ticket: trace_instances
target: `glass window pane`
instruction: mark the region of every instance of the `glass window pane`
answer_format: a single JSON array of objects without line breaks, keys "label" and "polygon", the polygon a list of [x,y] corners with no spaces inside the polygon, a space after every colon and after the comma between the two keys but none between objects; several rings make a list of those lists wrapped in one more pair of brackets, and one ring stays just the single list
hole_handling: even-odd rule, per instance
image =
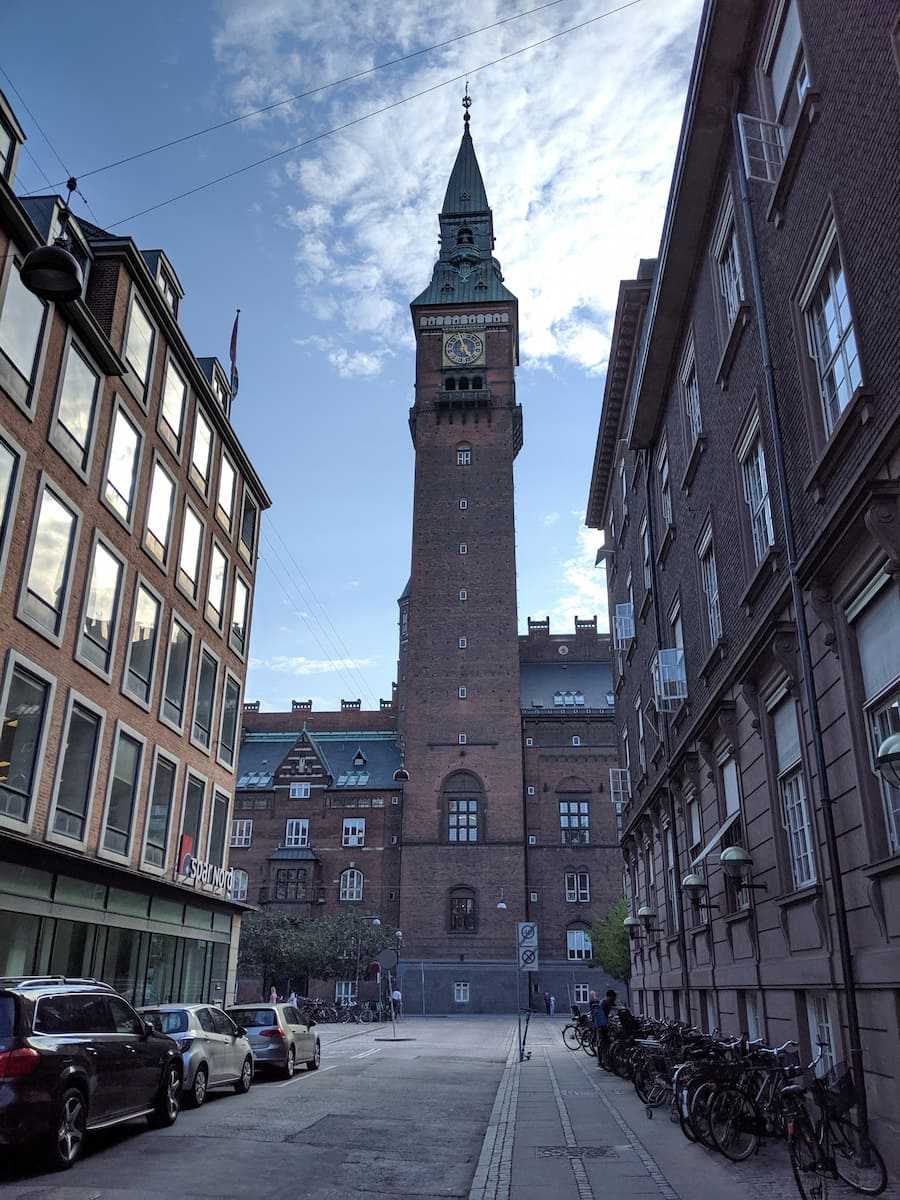
[{"label": "glass window pane", "polygon": [[166,368],[162,402],[162,432],[167,441],[176,451],[180,449],[183,419],[187,390],[186,382],[174,361],[169,359]]},{"label": "glass window pane", "polygon": [[16,665],[11,679],[0,739],[0,812],[22,821],[27,820],[32,792],[36,782],[35,771],[49,689],[49,685]]},{"label": "glass window pane", "polygon": [[153,469],[151,488],[147,519],[147,531],[149,548],[164,563],[167,557],[171,530],[175,484],[160,464],[156,463]]},{"label": "glass window pane", "polygon": [[113,509],[126,521],[131,520],[136,482],[136,466],[141,436],[120,408],[115,414],[104,497]]},{"label": "glass window pane", "polygon": [[161,755],[157,760],[153,786],[150,802],[150,812],[144,852],[144,861],[160,867],[165,866],[165,856],[174,792],[176,773],[176,765]]},{"label": "glass window pane", "polygon": [[190,507],[185,507],[179,566],[179,582],[192,597],[196,597],[199,574],[203,529],[201,520]]},{"label": "glass window pane", "polygon": [[57,418],[64,451],[75,466],[82,470],[86,467],[88,450],[93,427],[95,408],[99,384],[99,377],[74,344],[70,344],[66,362],[63,384],[60,396]]},{"label": "glass window pane", "polygon": [[224,691],[219,754],[220,758],[231,766],[234,762],[240,691],[240,683],[233,677],[228,675]]},{"label": "glass window pane", "polygon": [[189,630],[174,619],[170,635],[163,707],[164,714],[167,719],[180,726],[183,721],[192,636]]},{"label": "glass window pane", "polygon": [[194,434],[191,457],[191,466],[202,486],[202,490],[205,495],[208,485],[212,445],[212,432],[211,427],[199,408],[196,408]]},{"label": "glass window pane", "polygon": [[182,824],[182,846],[180,850],[180,854],[190,853],[196,855],[199,850],[205,786],[202,780],[191,775],[188,780],[185,795],[184,808]]},{"label": "glass window pane", "polygon": [[25,288],[21,281],[19,271],[20,263],[14,262],[9,273],[7,288],[0,317],[0,349],[17,369],[26,381],[30,382],[34,371],[40,337],[46,310],[45,303]]},{"label": "glass window pane", "polygon": [[214,544],[212,549],[208,585],[207,608],[207,614],[214,624],[221,626],[224,605],[227,565],[226,556],[218,546]]},{"label": "glass window pane", "polygon": [[101,670],[109,672],[111,653],[118,617],[123,571],[123,566],[106,548],[103,544],[98,542],[95,548],[85,607],[84,623],[82,633],[81,654]]},{"label": "glass window pane", "polygon": [[200,669],[197,690],[193,735],[204,747],[208,748],[211,740],[212,713],[217,672],[217,663],[208,653],[204,652],[201,657]]},{"label": "glass window pane", "polygon": [[130,837],[142,751],[141,743],[123,732],[118,739],[112,777],[104,843],[105,848],[121,854],[127,854]]},{"label": "glass window pane", "polygon": [[136,296],[132,304],[125,353],[128,363],[141,383],[146,385],[153,343],[154,329]]},{"label": "glass window pane", "polygon": [[76,524],[76,517],[53,493],[45,489],[41,497],[36,533],[30,563],[24,608],[29,615],[52,632],[58,632],[65,598],[71,562],[71,552]]},{"label": "glass window pane", "polygon": [[63,750],[63,760],[54,819],[54,830],[58,833],[80,840],[84,837],[86,818],[90,801],[101,722],[100,715],[75,702],[71,713],[65,746]]},{"label": "glass window pane", "polygon": [[229,805],[228,798],[220,793],[216,793],[214,800],[208,857],[208,861],[217,866],[222,866],[224,861]]},{"label": "glass window pane", "polygon": [[234,586],[232,621],[231,632],[231,642],[233,647],[241,653],[245,648],[247,615],[249,596],[249,589],[241,577],[236,574]]},{"label": "glass window pane", "polygon": [[127,687],[130,692],[145,702],[149,702],[152,686],[152,678],[161,609],[161,603],[142,585],[138,592],[131,638],[127,682]]},{"label": "glass window pane", "polygon": [[0,440],[0,554],[5,543],[6,532],[8,527],[12,509],[12,503],[18,472],[19,457],[4,441]]},{"label": "glass window pane", "polygon": [[235,487],[235,471],[229,460],[223,455],[221,460],[217,506],[219,519],[230,530],[232,517]]},{"label": "glass window pane", "polygon": [[251,555],[255,547],[257,512],[257,507],[249,493],[245,491],[240,534],[240,541]]}]

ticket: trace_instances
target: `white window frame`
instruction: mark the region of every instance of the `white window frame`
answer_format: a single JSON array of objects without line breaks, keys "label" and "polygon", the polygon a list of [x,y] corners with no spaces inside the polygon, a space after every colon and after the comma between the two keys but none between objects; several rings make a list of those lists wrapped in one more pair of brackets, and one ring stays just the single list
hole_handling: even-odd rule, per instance
[{"label": "white window frame", "polygon": [[[200,580],[202,576],[206,536],[206,525],[202,518],[186,496],[183,507],[176,573],[176,584],[181,592],[196,606],[198,600]],[[187,552],[191,548],[188,539],[189,522],[193,522],[192,530],[196,530],[196,546],[192,561],[185,562]]]},{"label": "white window frame", "polygon": [[[241,658],[245,657],[248,646],[249,623],[250,619],[251,591],[250,584],[239,570],[235,567],[232,586],[231,620],[229,626],[229,644],[232,650]],[[241,597],[243,597],[243,615],[238,613]]]},{"label": "white window frame", "polygon": [[[207,418],[199,403],[194,406],[194,426],[192,434],[189,473],[193,485],[204,498],[208,500],[215,438],[212,424]],[[203,444],[197,439],[202,428],[209,434],[205,468],[199,455]]]},{"label": "white window frame", "polygon": [[470,1003],[470,983],[467,981],[454,981],[454,1003]]},{"label": "white window frame", "polygon": [[366,819],[359,817],[343,818],[342,827],[342,835],[341,846],[346,847],[365,847],[366,833]]},{"label": "white window frame", "polygon": [[[136,288],[132,288],[127,322],[123,341],[122,356],[130,370],[124,378],[131,391],[145,409],[153,371],[153,363],[157,340],[157,330],[145,306],[139,298]],[[131,340],[135,309],[138,310],[149,328],[149,341],[145,362],[136,364],[131,357]]]},{"label": "white window frame", "polygon": [[471,465],[472,459],[472,448],[467,444],[461,444],[457,449],[457,465],[463,466],[467,466]]},{"label": "white window frame", "polygon": [[723,319],[724,333],[727,338],[733,328],[745,299],[741,266],[741,257],[737,234],[733,198],[729,192],[722,206],[713,237],[712,250],[715,265],[716,283]]},{"label": "white window frame", "polygon": [[301,799],[310,798],[311,792],[311,786],[309,783],[297,782],[290,783],[289,799]]},{"label": "white window frame", "polygon": [[807,1018],[813,1059],[818,1056],[820,1048],[818,1044],[819,1040],[826,1041],[828,1046],[822,1049],[822,1057],[816,1068],[816,1075],[820,1078],[835,1065],[838,1058],[835,1031],[838,1027],[834,1017],[833,999],[829,993],[822,991],[811,991],[806,993]]},{"label": "white window frame", "polygon": [[[223,628],[227,598],[229,567],[229,556],[217,539],[213,538],[211,544],[206,596],[204,604],[204,618],[216,631],[221,633]],[[214,590],[220,580],[220,585],[217,590],[217,595]]]},{"label": "white window frame", "polygon": [[566,931],[567,959],[571,961],[587,961],[594,955],[591,941],[588,931],[581,929],[571,929]]},{"label": "white window frame", "polygon": [[680,373],[682,404],[686,430],[689,436],[689,447],[693,447],[702,434],[702,411],[700,402],[699,381],[697,369],[693,335],[690,336],[684,351]]},{"label": "white window frame", "polygon": [[589,872],[585,869],[565,872],[565,899],[567,903],[590,903],[590,879]]},{"label": "white window frame", "polygon": [[[163,627],[164,607],[162,596],[142,576],[138,576],[135,582],[130,611],[130,619],[128,627],[128,639],[121,687],[122,693],[149,712],[156,681],[161,631]],[[135,632],[138,613],[138,607],[142,592],[156,605],[156,620],[153,629],[153,641],[145,695],[143,689],[138,690],[132,685],[131,676],[139,677],[132,669],[132,649],[135,644]]]},{"label": "white window frame", "polygon": [[246,902],[249,888],[249,875],[247,871],[239,868],[234,868],[234,884],[230,896],[231,900],[235,902]]},{"label": "white window frame", "polygon": [[663,439],[657,452],[657,460],[656,465],[661,517],[666,526],[671,526],[673,522],[673,516],[668,452],[666,439]]},{"label": "white window frame", "polygon": [[160,400],[158,424],[158,431],[175,456],[180,462],[189,392],[186,376],[170,352],[166,361]]},{"label": "white window frame", "polygon": [[743,494],[748,509],[755,565],[761,564],[774,542],[774,533],[764,454],[757,414],[738,446],[738,456],[743,484]]},{"label": "white window frame", "polygon": [[706,602],[707,632],[710,646],[715,646],[723,634],[715,556],[711,526],[708,525],[700,541],[697,551],[702,587]]},{"label": "white window frame", "polygon": [[287,818],[285,828],[285,837],[284,846],[290,848],[301,848],[309,846],[309,818]]},{"label": "white window frame", "polygon": [[[141,786],[147,755],[147,740],[140,732],[122,722],[118,721],[115,726],[109,757],[108,777],[100,837],[97,852],[98,857],[106,858],[121,863],[129,863],[134,850],[135,826],[140,807],[142,791]],[[112,849],[106,845],[114,779],[114,765],[116,761],[119,745],[124,736],[139,745],[139,755],[132,793],[130,819],[125,851]]]},{"label": "white window frame", "polygon": [[[147,506],[143,545],[148,554],[165,570],[168,566],[171,549],[175,513],[177,508],[178,490],[177,482],[158,455],[154,455],[147,496]],[[153,511],[156,504],[161,504],[163,496],[161,488],[169,484],[167,511],[165,530],[151,527],[151,519],[156,522],[158,514]]]},{"label": "white window frame", "polygon": [[[238,478],[236,470],[228,455],[223,453],[220,459],[218,484],[215,510],[217,522],[227,531],[231,533],[234,514],[235,499],[238,491]],[[230,496],[222,492],[226,490],[229,474],[231,479]]]},{"label": "white window frame", "polygon": [[340,901],[362,902],[364,894],[364,877],[362,871],[356,868],[348,868],[341,873],[339,885],[339,897]]},{"label": "white window frame", "polygon": [[796,0],[780,0],[775,10],[763,48],[761,65],[769,114],[773,120],[783,126],[787,135],[792,130],[809,87],[809,80]]}]

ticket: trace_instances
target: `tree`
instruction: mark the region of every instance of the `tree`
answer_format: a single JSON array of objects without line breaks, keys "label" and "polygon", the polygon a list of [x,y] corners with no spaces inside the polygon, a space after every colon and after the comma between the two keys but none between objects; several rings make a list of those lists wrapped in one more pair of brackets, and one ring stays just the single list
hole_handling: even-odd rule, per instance
[{"label": "tree", "polygon": [[593,950],[593,964],[601,967],[614,979],[629,983],[631,974],[631,958],[629,938],[623,923],[628,914],[626,900],[623,898],[612,907],[604,918],[598,919],[592,927],[590,934]]},{"label": "tree", "polygon": [[271,983],[290,975],[290,963],[296,938],[298,922],[293,918],[272,910],[260,910],[246,915],[242,921],[238,961],[238,972],[245,976],[259,976],[262,981],[262,991],[265,996]]}]

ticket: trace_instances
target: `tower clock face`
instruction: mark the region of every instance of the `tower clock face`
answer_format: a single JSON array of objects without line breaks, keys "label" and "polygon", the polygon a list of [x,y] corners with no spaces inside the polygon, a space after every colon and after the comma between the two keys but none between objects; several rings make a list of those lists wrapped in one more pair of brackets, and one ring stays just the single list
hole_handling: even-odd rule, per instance
[{"label": "tower clock face", "polygon": [[470,364],[481,358],[484,352],[484,343],[482,337],[476,333],[459,331],[446,336],[444,344],[444,353],[447,360],[455,365],[465,365]]}]

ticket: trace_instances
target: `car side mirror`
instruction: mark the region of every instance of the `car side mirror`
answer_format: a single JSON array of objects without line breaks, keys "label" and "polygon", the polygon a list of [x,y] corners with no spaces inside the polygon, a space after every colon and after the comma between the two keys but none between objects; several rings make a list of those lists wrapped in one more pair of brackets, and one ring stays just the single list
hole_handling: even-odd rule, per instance
[{"label": "car side mirror", "polygon": [[307,1027],[311,1028],[317,1025],[319,1023],[314,1019],[310,1018],[307,1022]]},{"label": "car side mirror", "polygon": [[237,1036],[243,1037],[247,1036],[247,1030],[242,1026],[238,1025],[236,1029]]},{"label": "car side mirror", "polygon": [[160,1032],[150,1020],[142,1019],[141,1023],[142,1025],[142,1035],[145,1039],[150,1036],[151,1033]]}]

